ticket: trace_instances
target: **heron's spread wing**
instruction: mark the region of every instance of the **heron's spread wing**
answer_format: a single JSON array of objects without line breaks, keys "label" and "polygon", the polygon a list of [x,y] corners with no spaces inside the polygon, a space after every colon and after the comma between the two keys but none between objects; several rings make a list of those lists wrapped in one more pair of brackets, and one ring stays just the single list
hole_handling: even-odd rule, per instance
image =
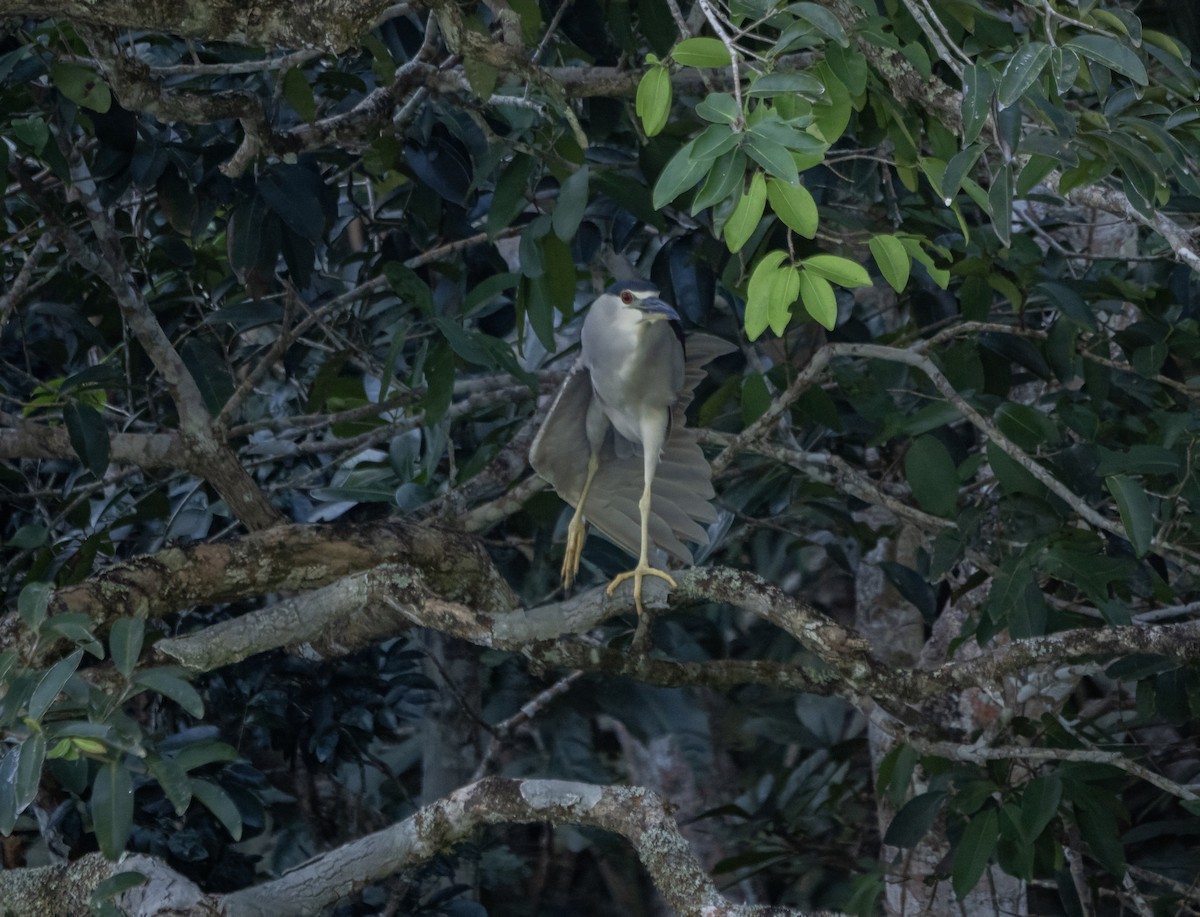
[{"label": "heron's spread wing", "polygon": [[[714,521],[717,515],[709,502],[714,495],[710,468],[697,442],[695,433],[685,427],[684,414],[708,362],[734,349],[724,341],[698,333],[688,338],[683,386],[673,410],[673,424],[661,456],[653,484],[650,537],[657,546],[686,565],[692,563],[692,554],[683,542],[707,544],[707,534],[702,524]],[[577,362],[557,395],[530,452],[532,466],[571,506],[576,506],[583,489],[589,455],[586,427],[587,407],[592,395],[587,369]],[[636,556],[640,546],[639,500],[643,489],[643,463],[641,451],[611,431],[601,452],[601,461],[583,510],[587,519],[615,543]]]},{"label": "heron's spread wing", "polygon": [[561,497],[573,506],[577,505],[585,481],[590,453],[586,427],[587,409],[593,394],[587,369],[577,360],[555,397],[544,421],[531,446],[530,461],[535,471],[548,482]]}]

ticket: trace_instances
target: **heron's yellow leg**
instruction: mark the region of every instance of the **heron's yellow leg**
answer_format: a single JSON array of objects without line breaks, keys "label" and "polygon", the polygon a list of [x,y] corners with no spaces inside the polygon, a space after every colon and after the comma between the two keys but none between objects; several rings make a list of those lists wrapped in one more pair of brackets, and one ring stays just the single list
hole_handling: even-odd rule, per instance
[{"label": "heron's yellow leg", "polygon": [[599,464],[598,454],[594,451],[590,456],[584,485],[574,513],[568,527],[567,540],[564,558],[561,570],[561,576],[564,589],[570,588],[579,570],[581,557],[586,537],[586,527],[583,511],[584,505]]},{"label": "heron's yellow leg", "polygon": [[618,574],[607,587],[606,594],[612,596],[617,587],[631,577],[634,581],[633,589],[636,609],[639,615],[644,613],[642,598],[642,583],[645,576],[661,577],[672,589],[677,586],[675,580],[667,573],[651,566],[648,559],[649,543],[649,521],[651,506],[651,495],[652,477],[648,472],[639,505],[641,526],[640,553],[638,564],[633,570]]}]

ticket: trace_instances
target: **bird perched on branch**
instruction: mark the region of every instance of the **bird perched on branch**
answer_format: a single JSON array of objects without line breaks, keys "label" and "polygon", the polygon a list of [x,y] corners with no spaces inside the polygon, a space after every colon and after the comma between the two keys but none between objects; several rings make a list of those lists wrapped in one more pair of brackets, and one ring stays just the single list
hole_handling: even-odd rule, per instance
[{"label": "bird perched on branch", "polygon": [[531,465],[575,510],[569,526],[562,572],[563,587],[570,587],[578,572],[586,534],[585,519],[624,549],[639,556],[636,567],[615,577],[606,590],[610,597],[621,583],[632,578],[636,610],[643,613],[642,584],[645,576],[658,577],[672,587],[677,585],[669,573],[650,564],[650,542],[683,564],[692,564],[692,554],[683,542],[709,543],[703,523],[715,521],[710,467],[684,417],[686,409],[709,361],[734,349],[724,341],[701,333],[684,338],[677,312],[661,298],[654,284],[639,280],[621,280],[593,301],[581,331],[581,354],[560,389],[531,448]]}]

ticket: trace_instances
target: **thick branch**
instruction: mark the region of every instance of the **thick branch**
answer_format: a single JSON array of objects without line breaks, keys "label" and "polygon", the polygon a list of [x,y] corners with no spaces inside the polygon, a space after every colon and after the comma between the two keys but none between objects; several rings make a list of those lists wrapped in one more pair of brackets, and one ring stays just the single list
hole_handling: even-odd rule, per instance
[{"label": "thick branch", "polygon": [[[142,917],[192,917],[220,914],[232,917],[298,917],[316,914],[401,870],[425,863],[491,825],[542,823],[596,828],[621,836],[630,843],[670,912],[688,917],[805,917],[798,909],[733,904],[722,897],[702,867],[661,798],[642,787],[615,787],[554,780],[516,780],[488,777],[461,788],[394,825],[323,854],[269,882],[225,895],[204,895],[193,884],[149,856],[131,856],[120,864],[108,864],[95,853],[67,867],[0,871],[0,898],[14,917],[86,911],[87,894],[98,882],[119,871],[141,871],[151,882],[122,894],[118,901],[124,912]],[[42,894],[34,899],[27,890],[38,889]],[[806,912],[818,917],[829,912]]]},{"label": "thick branch", "polygon": [[390,0],[303,0],[247,4],[241,0],[157,0],[153,3],[131,2],[127,0],[0,0],[0,16],[7,18],[64,18],[97,26],[172,34],[187,38],[244,44],[301,48],[322,48],[336,53],[353,46],[381,12],[391,5]]},{"label": "thick branch", "polygon": [[[75,459],[76,455],[64,426],[53,427],[32,421],[21,420],[11,415],[0,413],[0,455],[0,459],[40,458],[47,459]],[[110,460],[118,464],[130,464],[145,468],[179,468],[188,466],[188,458],[180,437],[173,433],[148,434],[134,433],[115,433],[110,435]]]}]

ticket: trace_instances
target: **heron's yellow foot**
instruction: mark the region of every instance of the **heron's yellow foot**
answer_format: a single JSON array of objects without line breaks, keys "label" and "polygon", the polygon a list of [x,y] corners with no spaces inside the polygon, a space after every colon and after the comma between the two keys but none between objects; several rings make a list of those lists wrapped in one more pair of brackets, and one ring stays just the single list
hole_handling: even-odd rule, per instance
[{"label": "heron's yellow foot", "polygon": [[677,586],[675,580],[667,573],[652,567],[647,564],[640,564],[633,570],[621,573],[614,578],[606,589],[606,594],[611,597],[618,586],[630,578],[634,580],[634,591],[635,606],[640,617],[644,612],[642,597],[642,587],[643,577],[652,576],[663,579],[672,589]]},{"label": "heron's yellow foot", "polygon": [[576,516],[571,519],[568,529],[566,547],[561,572],[562,581],[564,589],[571,587],[579,570],[581,557],[586,537],[586,525],[581,517]]}]

